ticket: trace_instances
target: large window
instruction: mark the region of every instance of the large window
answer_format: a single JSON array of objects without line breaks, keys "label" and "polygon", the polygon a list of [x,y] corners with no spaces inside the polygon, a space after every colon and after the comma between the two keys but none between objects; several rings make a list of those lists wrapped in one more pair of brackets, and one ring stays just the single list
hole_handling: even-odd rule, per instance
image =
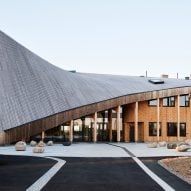
[{"label": "large window", "polygon": [[155,99],[153,100],[149,100],[148,102],[148,106],[157,106],[157,100]]},{"label": "large window", "polygon": [[180,135],[181,137],[185,137],[186,135],[186,123],[180,123]]},{"label": "large window", "polygon": [[[149,122],[149,136],[157,136],[157,122]],[[159,136],[161,136],[161,123],[159,123]]]},{"label": "large window", "polygon": [[[177,123],[167,123],[167,136],[177,136]],[[180,123],[180,136],[185,137],[186,135],[186,123]]]},{"label": "large window", "polygon": [[177,136],[177,123],[167,123],[167,136]]},{"label": "large window", "polygon": [[189,95],[181,95],[180,98],[180,106],[183,107],[189,107],[190,103],[189,99]]},{"label": "large window", "polygon": [[163,106],[168,107],[174,107],[175,105],[175,97],[173,96],[171,97],[169,97],[163,98]]}]

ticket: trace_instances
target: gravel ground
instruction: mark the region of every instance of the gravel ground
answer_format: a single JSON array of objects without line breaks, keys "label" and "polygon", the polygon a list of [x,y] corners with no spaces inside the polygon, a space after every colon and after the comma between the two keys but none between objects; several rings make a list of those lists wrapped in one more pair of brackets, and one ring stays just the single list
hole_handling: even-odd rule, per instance
[{"label": "gravel ground", "polygon": [[159,163],[161,165],[166,169],[177,176],[190,184],[191,184],[191,157],[178,157],[174,158],[169,158],[160,160]]}]

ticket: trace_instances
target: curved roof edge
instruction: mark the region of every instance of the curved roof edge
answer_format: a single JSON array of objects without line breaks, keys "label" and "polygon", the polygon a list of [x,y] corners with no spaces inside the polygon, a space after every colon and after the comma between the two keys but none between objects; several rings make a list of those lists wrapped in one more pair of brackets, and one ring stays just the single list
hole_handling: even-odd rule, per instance
[{"label": "curved roof edge", "polygon": [[176,88],[187,87],[191,87],[191,80],[165,79],[163,84],[154,84],[147,81],[151,78],[147,78],[132,76],[106,75],[100,74],[94,74],[74,73],[63,70],[49,63],[24,47],[6,35],[2,32],[0,32],[0,131],[10,129],[36,120],[45,118],[62,112],[81,107],[102,102],[123,96],[141,93],[142,92],[151,92]]}]

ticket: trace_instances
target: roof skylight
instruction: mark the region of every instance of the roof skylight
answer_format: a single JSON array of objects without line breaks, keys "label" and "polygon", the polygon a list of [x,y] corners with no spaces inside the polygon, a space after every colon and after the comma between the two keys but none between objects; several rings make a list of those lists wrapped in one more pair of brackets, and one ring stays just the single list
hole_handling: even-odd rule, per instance
[{"label": "roof skylight", "polygon": [[157,84],[164,84],[164,80],[158,79],[150,79],[148,80],[150,83]]}]

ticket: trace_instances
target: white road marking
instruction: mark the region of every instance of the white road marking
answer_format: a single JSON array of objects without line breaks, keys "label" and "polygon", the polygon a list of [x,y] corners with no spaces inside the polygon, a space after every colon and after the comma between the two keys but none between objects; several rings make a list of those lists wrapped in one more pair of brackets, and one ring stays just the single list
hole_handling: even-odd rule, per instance
[{"label": "white road marking", "polygon": [[154,173],[145,165],[144,164],[143,162],[136,157],[132,157],[132,158],[144,171],[145,172],[157,183],[166,191],[175,191],[175,189],[174,189],[159,177]]},{"label": "white road marking", "polygon": [[50,180],[61,168],[66,162],[66,161],[61,159],[50,157],[44,157],[47,158],[58,161],[54,166],[50,169],[42,176],[28,188],[27,187],[26,191],[40,191]]},{"label": "white road marking", "polygon": [[126,148],[125,147],[114,144],[109,144],[109,145],[118,147],[126,151],[127,154],[141,167],[143,171],[147,174],[160,186],[166,191],[175,191],[175,189],[173,188],[164,181],[153,172],[140,160],[132,153]]}]

